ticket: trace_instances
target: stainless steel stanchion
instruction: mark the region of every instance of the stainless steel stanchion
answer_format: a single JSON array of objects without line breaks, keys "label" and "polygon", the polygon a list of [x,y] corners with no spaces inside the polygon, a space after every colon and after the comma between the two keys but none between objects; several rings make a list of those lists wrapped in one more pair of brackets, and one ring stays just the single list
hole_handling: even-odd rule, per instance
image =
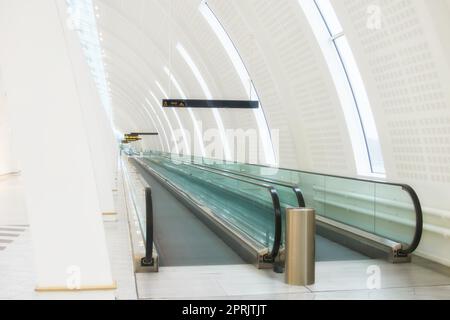
[{"label": "stainless steel stanchion", "polygon": [[286,261],[285,280],[287,284],[301,286],[312,285],[315,281],[315,244],[316,218],[314,209],[300,208],[290,208],[286,210]]}]

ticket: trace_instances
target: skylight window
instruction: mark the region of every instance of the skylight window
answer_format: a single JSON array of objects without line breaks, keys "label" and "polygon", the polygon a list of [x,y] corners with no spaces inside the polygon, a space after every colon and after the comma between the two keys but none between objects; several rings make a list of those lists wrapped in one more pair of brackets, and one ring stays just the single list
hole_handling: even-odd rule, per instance
[{"label": "skylight window", "polygon": [[[231,39],[218,19],[205,1],[202,1],[199,7],[201,13],[216,35],[221,43],[233,65],[242,83],[245,92],[248,92],[249,100],[256,100],[260,102],[257,92],[251,79],[247,69],[237,49],[234,45]],[[253,110],[260,135],[260,137],[263,147],[266,163],[272,165],[276,165],[275,154],[272,139],[263,109],[260,103],[260,108]]]},{"label": "skylight window", "polygon": [[310,24],[322,50],[334,81],[343,109],[353,148],[358,174],[365,175],[376,174],[385,176],[385,168],[378,133],[365,86],[357,64],[341,24],[329,0],[318,0],[306,1],[298,0]]},{"label": "skylight window", "polygon": [[[200,85],[205,95],[208,100],[212,100],[213,98],[212,94],[210,91],[208,86],[196,64],[194,62],[189,54],[183,46],[179,42],[176,47],[178,51],[189,67]],[[213,114],[218,127],[219,132],[224,149],[225,156],[226,160],[232,160],[229,144],[226,135],[225,129],[219,111],[216,109],[212,109]]]}]

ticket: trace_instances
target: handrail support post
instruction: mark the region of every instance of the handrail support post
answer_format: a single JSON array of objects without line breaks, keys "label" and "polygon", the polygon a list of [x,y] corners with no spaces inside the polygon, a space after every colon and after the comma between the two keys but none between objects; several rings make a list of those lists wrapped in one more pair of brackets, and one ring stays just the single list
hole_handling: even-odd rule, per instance
[{"label": "handrail support post", "polygon": [[146,188],[145,191],[146,215],[146,232],[145,243],[146,253],[145,257],[141,259],[141,265],[144,267],[154,267],[153,250],[153,209],[152,192],[151,188]]}]

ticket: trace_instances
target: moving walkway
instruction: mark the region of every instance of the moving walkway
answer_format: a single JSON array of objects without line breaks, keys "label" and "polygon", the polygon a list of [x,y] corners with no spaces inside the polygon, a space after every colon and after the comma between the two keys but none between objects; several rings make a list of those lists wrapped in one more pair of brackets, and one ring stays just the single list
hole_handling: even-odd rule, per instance
[{"label": "moving walkway", "polygon": [[[240,176],[255,179],[276,185],[281,184],[291,184],[298,187],[304,198],[306,206],[314,208],[318,215],[319,232],[358,251],[362,251],[371,256],[378,258],[382,257],[395,262],[409,261],[411,255],[419,246],[422,234],[423,226],[422,208],[418,197],[413,188],[408,185],[372,180],[367,180],[319,174],[308,172],[239,163],[227,163],[197,158],[190,160],[194,165],[234,174]],[[291,201],[287,204],[295,206],[295,202]]]},{"label": "moving walkway", "polygon": [[[419,200],[413,189],[407,185],[349,178],[261,166],[238,163],[227,163],[215,160],[191,157],[182,157],[161,153],[150,153],[144,160],[149,162],[169,163],[179,169],[195,171],[210,175],[223,175],[227,177],[272,187],[276,190],[280,201],[282,224],[286,207],[299,207],[308,206],[317,210],[318,234],[364,254],[372,258],[384,258],[394,262],[402,262],[409,261],[411,255],[419,244],[422,232],[422,213]],[[240,194],[248,197],[249,193],[237,188]],[[269,223],[266,214],[264,223]],[[284,231],[281,231],[281,238],[284,239]],[[279,251],[283,253],[282,243]]]},{"label": "moving walkway", "polygon": [[[416,239],[421,235],[421,216],[420,203],[414,201],[415,192],[407,186],[321,175],[288,170],[234,163],[224,163],[203,159],[173,156],[160,153],[151,153],[142,158],[133,159],[139,168],[150,175],[159,185],[164,187],[186,208],[193,213],[241,257],[245,262],[254,264],[261,268],[271,267],[275,262],[282,265],[284,258],[284,215],[287,207],[314,207],[318,213],[318,256],[323,259],[331,253],[342,252],[341,258],[386,258],[395,262],[408,261],[409,255],[416,247]],[[412,207],[400,201],[386,200],[386,195],[398,197],[400,190],[412,199]],[[368,203],[372,200],[378,209],[373,211],[372,225],[367,222],[369,214]],[[406,239],[406,231],[413,232],[412,242],[408,246],[406,241],[397,240],[399,235]],[[371,199],[368,195],[368,187],[372,186],[377,196]],[[406,219],[408,213],[416,216],[416,224]],[[353,187],[353,192],[347,192],[349,181],[358,184]],[[335,189],[337,181],[341,191]],[[390,214],[392,209],[396,209],[396,214]],[[398,192],[389,194],[388,190]],[[353,250],[346,249],[338,243]],[[321,250],[322,246],[328,250]]]},{"label": "moving walkway", "polygon": [[[173,196],[194,214],[238,254],[247,263],[254,264],[261,268],[270,267],[279,255],[282,238],[282,212],[280,200],[276,189],[269,185],[252,181],[248,179],[240,179],[227,174],[215,172],[180,163],[173,163],[163,158],[152,158],[150,159],[135,159],[136,163],[156,180],[160,184],[170,191]],[[196,247],[190,249],[195,251]]]}]

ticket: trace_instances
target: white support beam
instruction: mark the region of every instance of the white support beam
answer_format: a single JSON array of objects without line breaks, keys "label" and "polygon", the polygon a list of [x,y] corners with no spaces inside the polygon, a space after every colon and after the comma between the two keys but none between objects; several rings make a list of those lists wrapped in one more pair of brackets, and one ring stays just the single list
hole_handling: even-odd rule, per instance
[{"label": "white support beam", "polygon": [[109,289],[114,287],[110,266],[97,191],[88,134],[85,125],[82,100],[77,87],[76,76],[65,38],[66,18],[57,8],[64,4],[64,0],[0,0],[0,60],[11,116],[14,141],[22,168],[33,243],[36,272],[37,288],[45,290],[84,289]]}]

